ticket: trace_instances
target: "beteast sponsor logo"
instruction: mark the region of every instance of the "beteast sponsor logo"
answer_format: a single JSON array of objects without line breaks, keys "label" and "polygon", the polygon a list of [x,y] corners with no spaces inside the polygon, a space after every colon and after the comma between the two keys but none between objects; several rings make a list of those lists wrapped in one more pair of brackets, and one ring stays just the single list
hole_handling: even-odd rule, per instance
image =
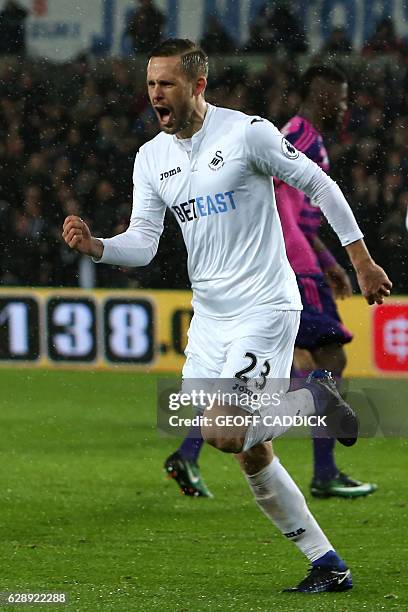
[{"label": "beteast sponsor logo", "polygon": [[179,204],[171,207],[175,215],[177,216],[181,223],[192,221],[200,218],[201,217],[208,217],[212,215],[216,215],[233,211],[238,207],[234,198],[234,190],[219,193],[200,196],[197,196]]},{"label": "beteast sponsor logo", "polygon": [[161,173],[160,178],[161,181],[168,178],[173,176],[179,173],[181,173],[181,168],[179,167],[166,171]]}]

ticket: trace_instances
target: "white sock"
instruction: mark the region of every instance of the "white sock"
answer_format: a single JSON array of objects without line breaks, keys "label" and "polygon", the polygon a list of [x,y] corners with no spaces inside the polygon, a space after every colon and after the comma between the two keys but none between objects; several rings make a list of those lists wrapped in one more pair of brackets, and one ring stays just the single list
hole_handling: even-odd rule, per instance
[{"label": "white sock", "polygon": [[[297,416],[304,417],[314,415],[316,411],[313,397],[310,391],[306,389],[301,389],[296,391],[291,392],[281,395],[279,404],[270,403],[269,405],[263,405],[261,410],[254,412],[262,417],[258,423],[254,425],[250,425],[247,429],[243,451],[248,450],[258,443],[273,439],[284,433],[293,426],[289,423],[284,425],[282,418],[286,416],[293,417]],[[265,416],[270,417],[271,423],[265,423]]]},{"label": "white sock", "polygon": [[259,506],[264,513],[288,539],[294,542],[297,546],[311,562],[317,560],[333,548],[307,507],[304,497],[294,481],[282,465],[276,456],[273,461],[259,472],[253,475],[246,475],[247,480]]}]

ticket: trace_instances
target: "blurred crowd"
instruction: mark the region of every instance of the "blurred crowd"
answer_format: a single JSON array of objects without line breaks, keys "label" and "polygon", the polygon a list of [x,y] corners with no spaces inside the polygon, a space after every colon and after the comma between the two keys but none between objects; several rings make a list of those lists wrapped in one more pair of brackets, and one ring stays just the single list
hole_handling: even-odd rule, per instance
[{"label": "blurred crowd", "polygon": [[[86,55],[62,66],[43,61],[1,59],[0,64],[0,196],[0,285],[42,285],[77,286],[80,282],[79,265],[80,256],[68,249],[61,240],[61,225],[66,214],[78,214],[88,222],[95,236],[111,236],[124,230],[128,224],[132,198],[132,171],[135,151],[157,132],[156,122],[146,96],[144,76],[131,59],[107,59],[93,62]],[[377,32],[358,55],[352,51],[343,31],[335,30],[323,49],[307,62],[336,62],[342,65],[350,78],[350,106],[342,133],[326,135],[331,162],[331,174],[343,189],[365,234],[368,245],[374,256],[389,272],[397,292],[408,292],[407,264],[408,258],[408,237],[405,227],[405,216],[408,205],[408,52],[402,41],[387,39]],[[304,60],[306,42],[302,36],[291,37],[297,46],[284,55],[273,53],[278,42],[275,34],[268,39],[261,70],[253,70],[252,55],[226,67],[224,62],[213,61],[207,96],[209,102],[264,116],[280,127],[298,110]],[[96,286],[115,287],[188,288],[183,240],[174,220],[167,214],[165,232],[157,256],[148,267],[134,270],[95,265]],[[323,237],[342,264],[349,265],[331,229],[323,226]],[[259,22],[252,30],[253,44],[264,40]],[[215,42],[216,34],[206,33]],[[257,49],[249,44],[248,52]]]}]

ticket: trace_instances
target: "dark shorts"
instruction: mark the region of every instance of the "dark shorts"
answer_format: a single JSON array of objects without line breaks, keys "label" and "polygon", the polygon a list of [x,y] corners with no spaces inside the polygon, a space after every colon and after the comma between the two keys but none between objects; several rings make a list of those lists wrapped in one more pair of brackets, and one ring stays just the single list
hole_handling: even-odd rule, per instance
[{"label": "dark shorts", "polygon": [[339,316],[332,292],[323,275],[304,276],[300,275],[297,279],[303,306],[298,334],[294,345],[299,348],[311,350],[333,343],[344,344],[350,342],[353,336],[344,326]]}]

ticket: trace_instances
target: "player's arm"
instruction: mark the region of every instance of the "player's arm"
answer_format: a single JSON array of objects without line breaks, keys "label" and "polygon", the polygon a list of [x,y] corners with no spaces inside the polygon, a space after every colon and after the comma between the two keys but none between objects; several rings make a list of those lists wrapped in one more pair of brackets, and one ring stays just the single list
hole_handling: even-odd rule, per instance
[{"label": "player's arm", "polygon": [[136,157],[133,178],[134,183],[132,216],[128,227],[126,231],[111,238],[97,238],[91,235],[88,225],[80,218],[76,216],[70,216],[65,219],[63,229],[63,238],[70,248],[92,257],[96,262],[135,267],[147,265],[156,254],[160,237],[163,230],[163,222],[165,211],[165,205],[160,198],[156,196],[146,177],[147,173],[138,154]]},{"label": "player's arm", "polygon": [[345,246],[356,273],[358,282],[362,293],[370,305],[375,303],[382,304],[385,297],[389,296],[392,288],[392,284],[384,270],[374,262],[363,240],[362,239]]},{"label": "player's arm", "polygon": [[385,272],[372,259],[363,240],[363,235],[356,221],[353,213],[338,185],[316,164],[290,144],[270,122],[264,121],[248,122],[245,127],[245,140],[248,158],[254,169],[268,176],[273,175],[305,193],[320,208],[346,249],[356,272],[359,285],[362,292],[369,304],[382,303],[385,296],[389,296],[392,285]]},{"label": "player's arm", "polygon": [[315,252],[321,268],[325,274],[328,282],[332,289],[333,293],[336,298],[344,299],[352,295],[352,286],[348,275],[342,266],[338,263],[333,255],[320,238],[316,236],[311,242],[312,247]]}]

